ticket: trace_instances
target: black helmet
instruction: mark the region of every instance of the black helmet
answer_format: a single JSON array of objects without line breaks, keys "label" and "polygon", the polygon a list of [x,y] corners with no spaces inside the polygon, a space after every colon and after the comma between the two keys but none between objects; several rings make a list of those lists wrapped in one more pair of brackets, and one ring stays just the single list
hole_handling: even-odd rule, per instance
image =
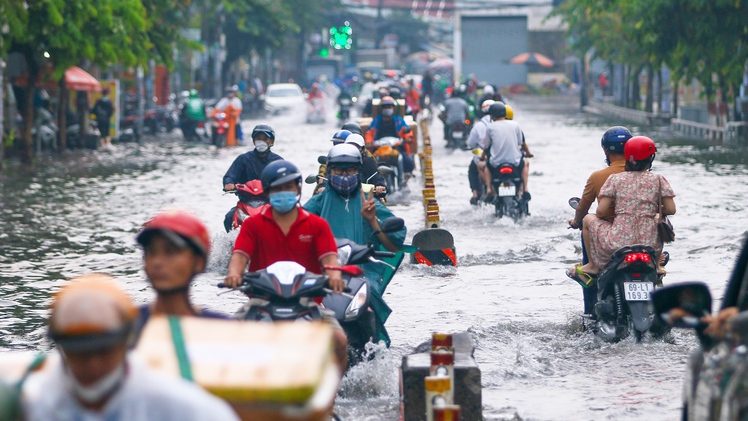
[{"label": "black helmet", "polygon": [[296,180],[299,185],[301,185],[302,175],[296,166],[290,162],[283,160],[277,160],[268,164],[262,172],[260,177],[263,189],[266,193],[271,187],[277,186]]},{"label": "black helmet", "polygon": [[401,96],[401,92],[400,88],[396,87],[392,87],[389,91],[389,95],[395,99],[399,99]]},{"label": "black helmet", "polygon": [[488,110],[488,114],[494,117],[500,118],[501,117],[506,117],[506,108],[504,103],[499,101],[497,101],[490,105],[489,109]]},{"label": "black helmet", "polygon": [[340,166],[345,167],[354,165],[359,166],[362,164],[362,156],[359,148],[349,143],[345,143],[339,145],[333,146],[330,150],[327,156],[327,161],[328,171],[331,166]]},{"label": "black helmet", "polygon": [[355,122],[346,122],[341,128],[341,130],[348,130],[349,132],[357,134],[362,135],[362,130],[359,124]]},{"label": "black helmet", "polygon": [[256,126],[255,126],[253,130],[252,129],[251,137],[254,138],[257,134],[262,133],[266,135],[268,137],[273,140],[275,140],[275,133],[272,127],[268,125],[264,124],[260,124]]},{"label": "black helmet", "polygon": [[613,126],[604,133],[601,140],[601,145],[606,151],[617,154],[624,154],[624,147],[628,140],[632,138],[632,134],[626,127],[620,126]]}]

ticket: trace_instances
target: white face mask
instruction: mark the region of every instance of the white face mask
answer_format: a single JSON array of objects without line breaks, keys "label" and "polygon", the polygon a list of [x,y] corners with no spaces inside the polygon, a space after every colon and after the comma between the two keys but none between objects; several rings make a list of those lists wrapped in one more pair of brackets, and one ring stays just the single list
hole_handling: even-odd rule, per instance
[{"label": "white face mask", "polygon": [[392,109],[383,109],[382,111],[382,115],[388,117],[390,117],[394,115],[394,110]]},{"label": "white face mask", "polygon": [[99,380],[92,384],[87,386],[81,384],[69,370],[66,377],[70,386],[77,397],[86,403],[93,404],[100,402],[104,398],[110,395],[113,391],[121,386],[126,376],[125,362],[123,362],[120,366]]},{"label": "white face mask", "polygon": [[254,141],[255,149],[260,153],[264,153],[269,150],[269,146],[266,142],[258,140],[259,141]]}]

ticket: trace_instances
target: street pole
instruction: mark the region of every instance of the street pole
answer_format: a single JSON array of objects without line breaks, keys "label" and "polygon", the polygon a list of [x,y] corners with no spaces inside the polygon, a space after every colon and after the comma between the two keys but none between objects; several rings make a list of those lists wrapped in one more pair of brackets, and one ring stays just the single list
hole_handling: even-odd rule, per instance
[{"label": "street pole", "polygon": [[462,66],[462,42],[461,19],[461,14],[458,10],[455,14],[453,42],[453,83],[457,83],[461,80]]},{"label": "street pole", "polygon": [[0,60],[0,169],[3,165],[4,155],[4,147],[5,143],[4,136],[4,122],[5,118],[4,107],[5,98],[4,85],[4,77],[5,63],[1,57]]}]

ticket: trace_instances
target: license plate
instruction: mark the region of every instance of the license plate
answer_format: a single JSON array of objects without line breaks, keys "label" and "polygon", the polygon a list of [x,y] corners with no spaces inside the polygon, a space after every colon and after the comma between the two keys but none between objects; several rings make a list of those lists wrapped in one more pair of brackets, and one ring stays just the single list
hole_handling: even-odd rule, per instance
[{"label": "license plate", "polygon": [[654,290],[654,284],[650,282],[624,282],[623,285],[626,301],[647,301],[650,299],[650,295]]},{"label": "license plate", "polygon": [[460,131],[457,131],[453,132],[453,137],[456,138],[462,138],[463,134],[464,133]]},{"label": "license plate", "polygon": [[511,196],[515,196],[516,192],[516,186],[509,184],[504,184],[499,186],[498,191],[498,195],[501,197]]}]

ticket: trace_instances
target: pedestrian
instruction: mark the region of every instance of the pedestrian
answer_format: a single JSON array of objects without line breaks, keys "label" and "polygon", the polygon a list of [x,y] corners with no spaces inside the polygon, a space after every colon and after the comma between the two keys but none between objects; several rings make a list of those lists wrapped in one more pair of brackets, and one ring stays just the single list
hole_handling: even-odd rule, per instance
[{"label": "pedestrian", "polygon": [[111,118],[114,114],[115,109],[114,106],[109,98],[110,90],[106,87],[102,89],[102,96],[94,105],[91,111],[95,116],[98,128],[101,135],[100,146],[105,147],[111,146],[111,135],[110,131],[111,122]]},{"label": "pedestrian", "polygon": [[156,373],[128,353],[128,342],[133,332],[137,311],[131,300],[115,283],[113,277],[105,274],[91,274],[74,279],[55,296],[49,323],[49,337],[56,345],[61,358],[50,361],[52,365],[30,375],[23,384],[23,404],[26,421],[123,420],[134,421],[239,420],[228,404],[188,381]]}]

